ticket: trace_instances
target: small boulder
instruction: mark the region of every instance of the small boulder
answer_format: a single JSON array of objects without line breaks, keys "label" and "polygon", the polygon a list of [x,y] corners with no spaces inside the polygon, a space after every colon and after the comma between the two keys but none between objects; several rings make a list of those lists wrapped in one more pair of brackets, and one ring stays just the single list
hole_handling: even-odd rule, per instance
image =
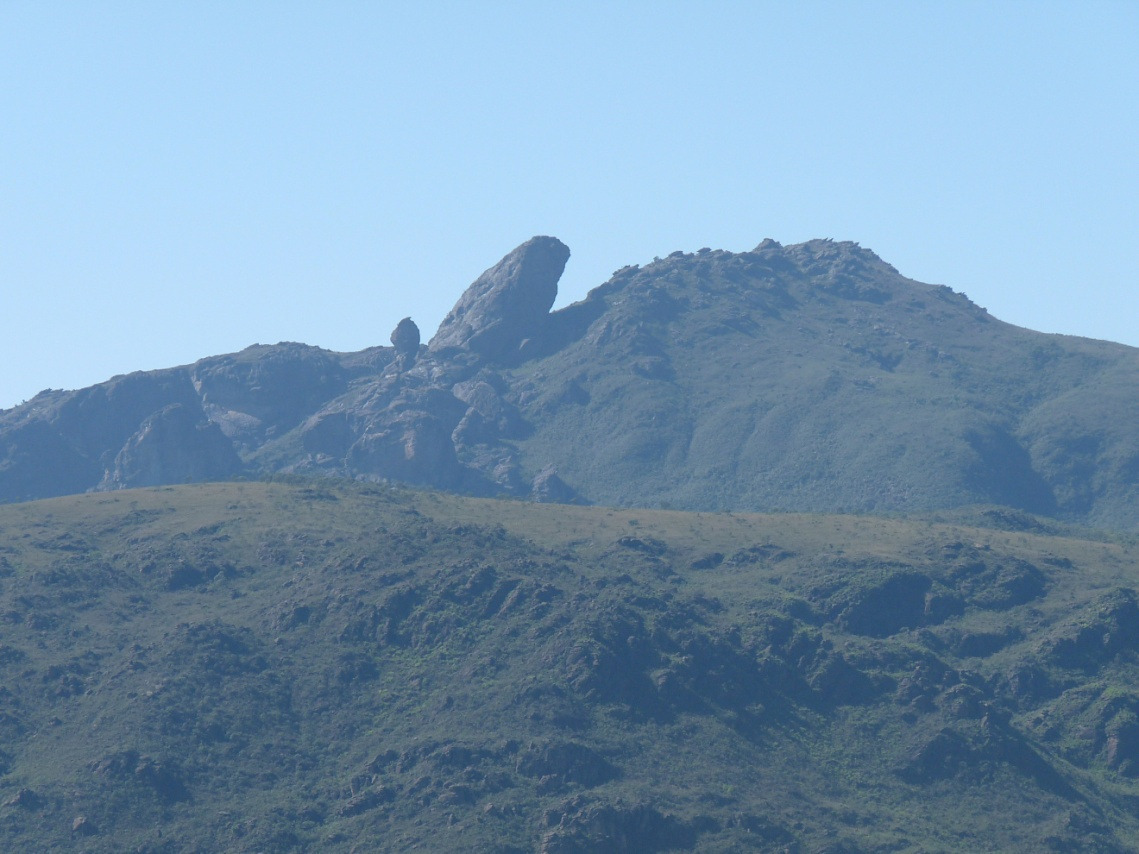
[{"label": "small boulder", "polygon": [[13,796],[4,802],[4,806],[16,806],[27,809],[33,809],[37,808],[41,805],[42,800],[38,794],[33,790],[24,786],[18,790]]},{"label": "small boulder", "polygon": [[558,476],[556,468],[551,465],[546,465],[532,481],[531,500],[542,503],[579,504],[584,503],[576,491]]},{"label": "small boulder", "polygon": [[400,370],[407,370],[413,366],[417,356],[421,340],[420,331],[417,325],[409,317],[405,317],[397,325],[391,334],[390,339],[396,351],[397,357],[397,363]]}]

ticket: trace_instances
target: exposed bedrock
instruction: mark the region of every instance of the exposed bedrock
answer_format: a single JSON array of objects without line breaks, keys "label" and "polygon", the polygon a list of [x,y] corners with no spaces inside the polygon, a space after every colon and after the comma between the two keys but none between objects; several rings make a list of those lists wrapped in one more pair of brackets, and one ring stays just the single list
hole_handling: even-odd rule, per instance
[{"label": "exposed bedrock", "polygon": [[512,361],[525,341],[541,334],[557,295],[557,285],[570,254],[569,248],[555,237],[539,236],[529,240],[504,257],[498,264],[484,272],[464,293],[443,321],[429,345],[430,351],[437,352],[452,348],[469,350],[489,360]]},{"label": "exposed bedrock", "polygon": [[145,419],[140,428],[126,443],[115,459],[113,467],[108,470],[100,488],[109,489],[222,479],[237,473],[242,465],[237,453],[217,425],[206,421],[199,409],[172,403]]}]

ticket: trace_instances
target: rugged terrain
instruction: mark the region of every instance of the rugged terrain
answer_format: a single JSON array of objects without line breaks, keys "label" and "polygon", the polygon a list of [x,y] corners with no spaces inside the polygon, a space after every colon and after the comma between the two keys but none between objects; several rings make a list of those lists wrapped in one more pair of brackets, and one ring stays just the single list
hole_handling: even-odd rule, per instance
[{"label": "rugged terrain", "polygon": [[1139,528],[1139,351],[1119,344],[1037,333],[1003,323],[948,287],[915,283],[857,244],[816,241],[787,247],[770,240],[745,253],[703,250],[625,268],[579,303],[551,312],[569,250],[555,238],[535,237],[472,283],[427,345],[411,319],[400,321],[388,346],[343,355],[300,344],[260,345],[179,368],[125,376],[79,391],[48,391],[0,416],[0,501],[15,501],[89,491],[288,472],[418,484],[469,494],[635,507],[881,513],[998,504],[1104,529]]},{"label": "rugged terrain", "polygon": [[108,852],[432,850],[539,851],[1130,851],[1139,835],[1139,553],[1135,542],[1070,528],[1000,507],[924,519],[617,510],[482,499],[342,481],[297,480],[195,485],[68,497],[0,507],[0,848]]},{"label": "rugged terrain", "polygon": [[531,851],[1133,851],[1139,831],[1139,403],[1139,351],[1117,344],[1036,333],[1004,324],[950,288],[914,282],[854,243],[761,244],[749,253],[702,250],[623,269],[579,303],[551,312],[569,249],[552,237],[534,237],[472,283],[427,344],[411,317],[397,322],[388,345],[346,354],[285,342],[70,391],[48,391],[0,416],[0,642],[0,849],[110,852],[442,850]]}]

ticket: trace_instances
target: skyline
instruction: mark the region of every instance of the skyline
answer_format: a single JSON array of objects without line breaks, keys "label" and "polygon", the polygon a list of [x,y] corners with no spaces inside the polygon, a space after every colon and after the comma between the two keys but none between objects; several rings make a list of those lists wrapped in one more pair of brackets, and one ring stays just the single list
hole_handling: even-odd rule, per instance
[{"label": "skyline", "polygon": [[1131,148],[1139,131],[1138,7],[1126,3],[957,5],[675,3],[540,9],[520,3],[407,7],[391,4],[203,4],[187,9],[126,3],[48,8],[14,1],[0,7],[0,109],[11,118],[0,131],[0,275],[7,305],[0,357],[0,408],[12,407],[44,388],[81,388],[127,372],[168,367],[262,343],[293,340],[346,352],[384,343],[400,318],[411,315],[427,340],[469,283],[513,248],[537,233],[557,236],[572,249],[556,307],[581,299],[620,267],[703,247],[747,251],[767,236],[787,245],[815,238],[857,241],[914,280],[950,286],[1015,326],[1138,344],[1139,168]]}]

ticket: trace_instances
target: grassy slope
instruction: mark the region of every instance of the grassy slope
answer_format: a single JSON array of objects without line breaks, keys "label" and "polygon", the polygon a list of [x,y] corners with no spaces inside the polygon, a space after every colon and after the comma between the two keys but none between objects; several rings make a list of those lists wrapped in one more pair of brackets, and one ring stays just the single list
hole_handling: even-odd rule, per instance
[{"label": "grassy slope", "polygon": [[1133,433],[1139,418],[1139,351],[1116,344],[1033,332],[1003,323],[952,290],[907,280],[865,251],[837,244],[798,254],[818,258],[817,268],[790,265],[783,255],[715,253],[670,257],[621,275],[589,296],[593,321],[578,340],[551,356],[520,366],[512,377],[524,389],[534,434],[519,443],[525,465],[535,472],[550,463],[594,503],[622,506],[865,512],[911,511],[992,502],[1114,529],[1136,529],[1138,446]]},{"label": "grassy slope", "polygon": [[1136,545],[1076,531],[1010,531],[944,522],[845,516],[710,514],[549,506],[316,482],[203,485],[66,498],[0,507],[0,841],[7,850],[387,850],[864,850],[1124,850],[1138,828],[1139,723]]}]

